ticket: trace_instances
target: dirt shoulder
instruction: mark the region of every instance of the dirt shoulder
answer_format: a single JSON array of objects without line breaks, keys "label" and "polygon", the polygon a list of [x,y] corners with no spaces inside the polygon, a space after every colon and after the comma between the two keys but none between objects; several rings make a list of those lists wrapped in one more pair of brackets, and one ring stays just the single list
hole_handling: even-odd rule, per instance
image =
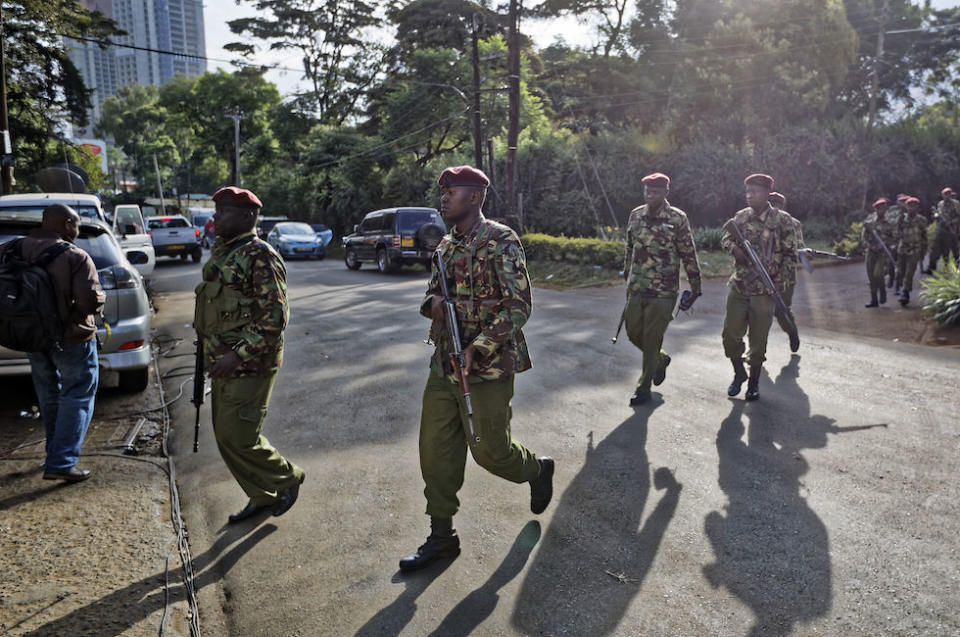
[{"label": "dirt shoulder", "polygon": [[[154,379],[147,391],[132,397],[110,387],[110,374],[103,374],[94,419],[88,431],[80,465],[93,471],[91,479],[74,485],[42,480],[44,428],[40,420],[20,416],[36,403],[29,378],[4,379],[5,391],[0,406],[0,550],[4,561],[0,579],[0,633],[14,635],[156,635],[162,621],[165,635],[189,635],[189,608],[184,598],[177,538],[171,518],[167,460],[157,455],[161,432],[161,412],[123,416],[160,405],[160,394]],[[130,430],[146,416],[135,445],[138,455],[121,456],[121,447]]]}]

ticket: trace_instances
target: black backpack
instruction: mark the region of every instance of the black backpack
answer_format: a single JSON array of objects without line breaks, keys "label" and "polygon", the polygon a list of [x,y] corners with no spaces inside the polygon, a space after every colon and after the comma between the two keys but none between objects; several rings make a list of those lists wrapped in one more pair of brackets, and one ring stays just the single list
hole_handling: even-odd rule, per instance
[{"label": "black backpack", "polygon": [[29,352],[60,351],[64,330],[63,322],[59,314],[58,305],[52,281],[45,268],[56,258],[69,249],[71,244],[64,241],[59,241],[45,250],[35,261],[29,262],[22,258],[22,238],[9,243],[0,260],[0,345],[16,351]]}]

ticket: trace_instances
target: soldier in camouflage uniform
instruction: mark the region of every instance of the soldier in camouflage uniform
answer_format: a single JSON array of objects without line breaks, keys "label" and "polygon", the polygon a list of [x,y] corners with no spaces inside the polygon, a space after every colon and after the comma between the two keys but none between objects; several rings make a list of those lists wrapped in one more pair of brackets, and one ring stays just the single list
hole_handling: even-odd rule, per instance
[{"label": "soldier in camouflage uniform", "polygon": [[864,220],[860,241],[865,254],[865,260],[871,299],[864,307],[871,308],[886,303],[886,287],[884,279],[887,269],[891,262],[883,245],[878,242],[877,238],[871,230],[875,230],[881,241],[890,249],[890,227],[885,218],[890,202],[885,198],[880,198],[873,203],[873,212]]},{"label": "soldier in camouflage uniform", "polygon": [[[798,270],[800,266],[799,252],[805,248],[802,232],[802,223],[785,210],[786,197],[778,192],[771,192],[768,198],[769,204],[789,218],[795,228],[798,253],[792,268],[788,268],[784,274],[785,288],[781,296],[787,308],[787,312],[783,314],[779,307],[775,308],[775,316],[780,327],[789,336],[791,352],[797,352],[799,347],[799,339],[795,316],[792,310],[792,301],[795,289]],[[792,323],[794,330],[790,327]]]},{"label": "soldier in camouflage uniform", "polygon": [[887,272],[889,277],[888,288],[893,287],[896,295],[900,295],[900,287],[902,283],[902,272],[897,271],[898,255],[898,248],[903,218],[906,214],[906,206],[905,202],[910,196],[906,194],[902,193],[897,195],[896,200],[896,206],[891,207],[887,212],[885,216],[887,227],[889,242],[887,245],[890,246],[895,262],[888,265]]},{"label": "soldier in camouflage uniform", "polygon": [[920,212],[920,200],[914,197],[910,197],[905,201],[907,212],[901,223],[898,247],[898,277],[902,280],[900,302],[902,306],[908,305],[914,276],[920,260],[926,252],[927,244],[927,220]]},{"label": "soldier in camouflage uniform", "polygon": [[689,309],[696,298],[701,295],[700,269],[689,223],[685,213],[669,204],[666,198],[669,191],[670,178],[660,172],[643,177],[645,204],[631,211],[627,228],[624,262],[624,277],[627,281],[627,304],[624,311],[625,326],[630,341],[643,352],[643,369],[634,393],[630,400],[630,405],[643,404],[649,400],[651,383],[658,386],[664,381],[667,367],[672,359],[661,348],[665,332],[673,316],[673,309],[678,297],[680,265],[684,266],[692,295],[682,309]]},{"label": "soldier in camouflage uniform", "polygon": [[[795,267],[797,255],[796,233],[791,218],[770,206],[768,198],[773,186],[773,178],[767,175],[753,174],[744,181],[748,207],[739,211],[726,224],[722,244],[735,258],[735,268],[730,280],[722,338],[726,356],[731,360],[735,374],[728,391],[729,396],[737,396],[744,381],[749,381],[744,399],[753,401],[759,398],[758,386],[766,351],[768,334],[773,320],[775,301],[766,288],[729,224],[736,224],[745,239],[752,244],[778,291],[782,293],[785,287],[787,271]],[[749,377],[745,369],[743,357],[745,350],[743,339],[747,334],[749,342],[747,356],[750,367]]]},{"label": "soldier in camouflage uniform", "polygon": [[203,280],[196,288],[195,328],[203,343],[207,369],[212,379],[212,411],[214,432],[221,456],[249,499],[245,508],[229,517],[231,524],[249,518],[268,508],[276,517],[285,513],[296,501],[305,472],[279,454],[261,433],[274,382],[282,360],[283,334],[288,318],[285,265],[282,259],[270,245],[256,237],[254,231],[261,203],[252,192],[234,187],[219,189],[213,196],[216,207],[214,219],[216,237],[210,258],[202,268]]},{"label": "soldier in camouflage uniform", "polygon": [[453,227],[438,246],[449,281],[448,285],[456,310],[474,412],[473,421],[476,439],[470,439],[464,398],[453,367],[450,344],[445,330],[443,302],[438,270],[435,266],[420,313],[432,320],[431,339],[436,345],[423,397],[419,441],[421,472],[425,483],[426,511],[431,520],[431,531],[425,544],[399,562],[402,571],[416,570],[439,559],[456,557],[460,551],[459,538],[451,522],[460,505],[457,494],[463,483],[467,448],[479,466],[513,483],[530,483],[531,510],[537,514],[544,512],[552,496],[553,459],[537,456],[511,437],[510,426],[515,375],[532,367],[522,329],[531,311],[531,290],[522,244],[511,228],[486,219],[480,212],[490,180],[480,171],[467,165],[445,169],[439,177],[442,215]]},{"label": "soldier in camouflage uniform", "polygon": [[930,274],[936,269],[937,263],[942,256],[945,261],[951,254],[954,260],[958,260],[960,252],[960,243],[957,238],[960,234],[960,202],[956,199],[956,195],[951,188],[944,188],[941,192],[942,199],[939,203],[937,209],[937,219],[936,232],[930,254],[930,260],[925,273]]}]

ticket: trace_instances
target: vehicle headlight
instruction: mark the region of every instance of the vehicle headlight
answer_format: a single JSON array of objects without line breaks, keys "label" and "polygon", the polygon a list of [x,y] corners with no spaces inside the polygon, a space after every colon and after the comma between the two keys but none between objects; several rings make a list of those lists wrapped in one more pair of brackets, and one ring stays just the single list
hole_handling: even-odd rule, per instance
[{"label": "vehicle headlight", "polygon": [[140,284],[140,274],[119,264],[98,270],[101,287],[105,290],[116,289],[137,288]]}]

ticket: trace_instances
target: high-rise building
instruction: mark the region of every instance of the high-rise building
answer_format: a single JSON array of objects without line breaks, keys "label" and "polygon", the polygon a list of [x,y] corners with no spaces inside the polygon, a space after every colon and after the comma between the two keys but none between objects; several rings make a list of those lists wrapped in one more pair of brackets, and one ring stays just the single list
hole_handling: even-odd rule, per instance
[{"label": "high-rise building", "polygon": [[112,18],[127,35],[115,37],[116,46],[103,49],[96,43],[69,41],[71,59],[78,68],[87,87],[92,90],[92,107],[88,113],[89,125],[84,129],[75,130],[75,135],[88,135],[101,116],[103,102],[121,87],[133,83],[158,86],[167,83],[177,76],[196,77],[206,71],[205,60],[154,52],[164,51],[195,56],[205,56],[203,9],[201,0],[82,0],[86,8],[99,11]]}]

